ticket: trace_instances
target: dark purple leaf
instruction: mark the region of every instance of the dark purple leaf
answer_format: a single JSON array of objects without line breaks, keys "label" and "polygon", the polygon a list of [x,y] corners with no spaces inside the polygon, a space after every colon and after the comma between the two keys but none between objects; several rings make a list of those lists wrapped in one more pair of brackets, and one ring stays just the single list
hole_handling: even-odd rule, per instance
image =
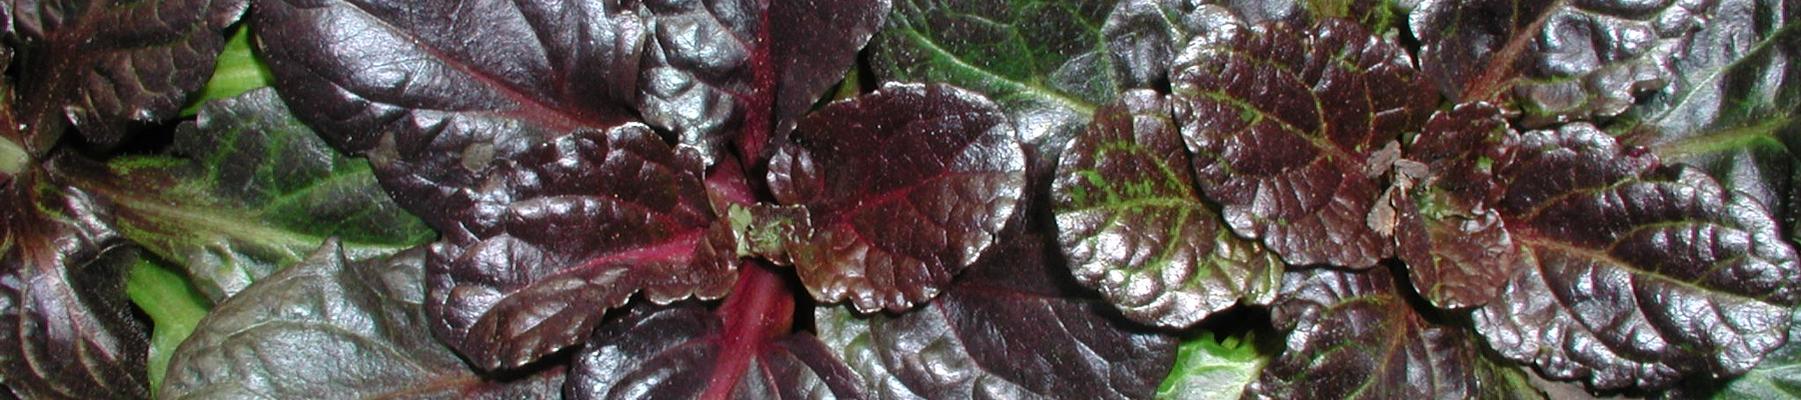
[{"label": "dark purple leaf", "polygon": [[[292,0],[258,8],[257,24],[284,96],[301,104],[300,115],[353,152],[372,150],[390,133],[403,154],[431,148],[441,152],[488,146],[485,151],[503,159],[522,148],[503,143],[526,143],[581,127],[603,129],[639,115],[655,126],[673,131],[682,143],[700,148],[708,161],[720,154],[724,142],[742,131],[758,138],[767,137],[775,122],[770,117],[793,118],[839,77],[887,12],[883,1],[844,1],[810,4],[748,0],[690,1],[571,2],[562,0],[451,2],[439,0],[423,3],[382,0]],[[436,180],[458,181],[459,172],[445,171]],[[790,50],[797,43],[808,51]]]},{"label": "dark purple leaf", "polygon": [[[281,91],[299,116],[344,150],[369,157],[386,189],[443,235],[427,268],[428,306],[435,332],[481,369],[518,367],[585,340],[606,309],[622,305],[636,292],[659,304],[687,297],[718,298],[731,288],[735,256],[730,227],[715,220],[700,179],[704,160],[716,160],[724,140],[739,140],[743,151],[754,152],[780,118],[791,118],[793,97],[812,99],[839,76],[886,10],[883,2],[834,2],[821,7],[751,1],[688,2],[440,1],[291,0],[258,5],[255,22]],[[681,138],[676,148],[633,119],[641,117]],[[816,36],[831,39],[774,45]]]},{"label": "dark purple leaf", "polygon": [[772,133],[779,138],[851,66],[857,52],[880,25],[889,8],[888,0],[712,0],[708,1],[646,0],[651,22],[637,107],[649,124],[675,132],[682,143],[698,147],[709,161],[724,152],[725,140],[738,140],[746,158],[763,156],[761,149]]},{"label": "dark purple leaf", "polygon": [[806,206],[814,232],[811,237],[788,246],[802,280],[817,299],[830,302],[848,300],[860,310],[902,310],[933,297],[960,272],[988,250],[1021,201],[1025,185],[1025,156],[1011,124],[997,106],[975,93],[945,85],[889,84],[876,92],[828,106],[802,120],[790,143],[779,150],[769,165],[768,184],[779,203]]},{"label": "dark purple leaf", "polygon": [[1246,29],[1223,26],[1220,31],[1197,36],[1178,59],[1175,66],[1173,108],[1191,152],[1200,185],[1207,197],[1221,204],[1226,221],[1239,235],[1259,240],[1290,264],[1329,264],[1365,269],[1391,253],[1391,239],[1370,227],[1365,218],[1375,208],[1388,167],[1377,152],[1406,131],[1416,130],[1436,102],[1427,80],[1416,76],[1404,51],[1390,41],[1372,36],[1356,24],[1342,20],[1326,20],[1307,32],[1282,24],[1266,24]]},{"label": "dark purple leaf", "polygon": [[225,42],[225,28],[239,19],[249,2],[242,0],[152,0],[129,2],[90,0],[24,0],[10,3],[9,31],[15,31],[19,60],[13,110],[24,132],[22,144],[35,155],[45,155],[70,123],[92,142],[112,145],[123,139],[131,128],[175,117],[191,93],[201,88],[214,69],[214,61]]},{"label": "dark purple leaf", "polygon": [[1463,308],[1483,305],[1496,295],[1503,284],[1524,261],[1503,220],[1493,208],[1503,191],[1494,177],[1493,163],[1505,157],[1505,142],[1518,139],[1495,107],[1482,103],[1460,105],[1448,112],[1436,113],[1407,147],[1407,157],[1427,175],[1414,177],[1402,170],[1392,193],[1399,225],[1396,229],[1397,256],[1407,263],[1411,283],[1427,300],[1441,308]]},{"label": "dark purple leaf", "polygon": [[1172,337],[1147,331],[1109,316],[1111,307],[1082,290],[1067,285],[1056,248],[1041,237],[1027,234],[1010,236],[937,299],[916,310],[901,315],[879,314],[858,316],[842,308],[821,308],[815,312],[819,335],[865,382],[870,397],[894,399],[1065,398],[1096,399],[1150,398],[1173,366],[1179,341]]},{"label": "dark purple leaf", "polygon": [[496,168],[538,147],[579,130],[609,130],[628,120],[637,80],[639,55],[646,27],[638,10],[607,2],[518,2],[480,1],[470,3],[397,1],[283,0],[258,3],[253,22],[281,93],[296,114],[339,148],[354,155],[369,155],[382,182],[401,205],[417,214],[447,237],[481,236],[501,222],[477,192],[496,182]]},{"label": "dark purple leaf", "polygon": [[1095,289],[1135,321],[1184,328],[1236,303],[1266,304],[1274,298],[1283,266],[1280,260],[1256,242],[1241,239],[1221,224],[1218,214],[1198,196],[1185,147],[1161,95],[1148,91],[1128,91],[1117,103],[1098,109],[1094,122],[1064,150],[1052,186],[1052,205],[1058,228],[1058,238],[1077,281]]},{"label": "dark purple leaf", "polygon": [[1738,23],[1710,17],[1698,2],[1578,0],[1550,1],[1520,0],[1426,0],[1416,6],[1409,17],[1411,29],[1421,43],[1420,62],[1425,73],[1437,79],[1443,92],[1457,101],[1494,100],[1510,90],[1533,119],[1543,121],[1618,115],[1634,104],[1636,95],[1662,88],[1670,78],[1668,64],[1689,35],[1701,26],[1713,23]]},{"label": "dark purple leaf", "polygon": [[1360,272],[1348,272],[1322,268],[1285,273],[1283,294],[1274,306],[1273,318],[1279,329],[1289,330],[1285,351],[1264,369],[1260,380],[1248,387],[1246,398],[1269,399],[1461,399],[1544,398],[1530,387],[1522,371],[1485,358],[1476,339],[1463,327],[1433,323],[1414,311],[1399,291],[1396,280],[1386,268],[1375,268]]},{"label": "dark purple leaf", "polygon": [[700,159],[691,151],[675,151],[642,125],[630,124],[605,132],[585,131],[531,147],[512,159],[495,159],[490,182],[471,194],[494,226],[472,239],[450,235],[434,246],[427,268],[427,310],[434,319],[433,331],[482,369],[515,368],[585,340],[606,309],[622,306],[636,292],[659,304],[689,297],[716,298],[723,296],[735,281],[735,255],[730,228],[715,219],[700,180]]},{"label": "dark purple leaf", "polygon": [[1586,124],[1571,124],[1554,131],[1528,132],[1513,148],[1514,154],[1494,166],[1507,191],[1497,206],[1516,242],[1529,251],[1530,264],[1511,277],[1502,295],[1475,313],[1476,325],[1496,351],[1517,361],[1534,363],[1542,374],[1553,379],[1586,381],[1592,389],[1661,388],[1684,376],[1728,377],[1744,373],[1785,340],[1790,308],[1801,301],[1801,264],[1766,209],[1752,198],[1727,190],[1698,170],[1683,166],[1661,166],[1645,152],[1620,148],[1612,137]]},{"label": "dark purple leaf", "polygon": [[0,227],[5,236],[0,239],[0,359],[0,379],[20,398],[148,398],[145,367],[148,342],[147,327],[135,317],[124,291],[125,273],[137,259],[137,250],[110,228],[104,208],[85,192],[49,180],[42,170],[35,170],[0,189]]},{"label": "dark purple leaf", "polygon": [[[771,321],[786,321],[793,312],[794,302],[773,271],[757,271],[758,276],[742,281],[730,299],[715,312],[697,303],[682,303],[667,307],[637,307],[626,315],[601,327],[578,355],[565,394],[574,399],[761,399],[864,398],[862,381],[817,338],[807,333],[788,333],[787,325],[772,325]],[[777,288],[759,303],[756,295],[745,295],[769,288]]]},{"label": "dark purple leaf", "polygon": [[562,367],[549,368],[509,380],[495,380],[478,376],[450,349],[429,335],[422,335],[429,321],[422,310],[424,250],[419,248],[387,258],[361,262],[349,261],[336,241],[329,241],[305,261],[271,275],[217,306],[177,351],[159,396],[166,399],[300,398],[494,398],[542,398],[559,393],[563,379]]}]

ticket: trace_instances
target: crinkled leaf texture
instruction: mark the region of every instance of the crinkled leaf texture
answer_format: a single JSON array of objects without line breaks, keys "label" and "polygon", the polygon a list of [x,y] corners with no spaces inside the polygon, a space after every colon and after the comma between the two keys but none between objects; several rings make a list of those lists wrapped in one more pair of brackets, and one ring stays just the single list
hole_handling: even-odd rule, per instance
[{"label": "crinkled leaf texture", "polygon": [[999,249],[974,266],[941,296],[919,309],[901,315],[875,314],[860,316],[841,308],[821,308],[815,311],[819,336],[866,382],[868,397],[882,399],[996,398],[1063,398],[1108,399],[1149,398],[1175,362],[1177,340],[1118,320],[1107,305],[1068,282],[1053,244],[1036,235],[1022,234],[1001,242]]},{"label": "crinkled leaf texture", "polygon": [[[1694,33],[1711,25],[1751,24],[1750,15],[1719,15],[1704,2],[1659,1],[1426,0],[1416,5],[1409,16],[1410,29],[1421,42],[1420,59],[1424,72],[1437,78],[1444,93],[1456,101],[1494,100],[1508,92],[1520,101],[1528,120],[1549,122],[1619,115],[1635,104],[1636,96],[1663,88],[1671,79],[1670,64],[1681,57],[1677,52],[1696,44],[1689,41]],[[1749,3],[1755,0],[1726,0],[1713,4]]]},{"label": "crinkled leaf texture", "polygon": [[1237,303],[1266,304],[1274,298],[1283,266],[1281,260],[1258,244],[1238,237],[1220,223],[1219,215],[1198,195],[1185,146],[1161,94],[1137,89],[1121,96],[1120,101],[1097,110],[1094,122],[1063,151],[1052,186],[1052,208],[1056,215],[1058,238],[1077,281],[1094,288],[1135,321],[1184,328]]},{"label": "crinkled leaf texture", "polygon": [[66,174],[110,202],[123,235],[159,256],[184,268],[199,288],[217,302],[282,267],[301,261],[329,237],[338,237],[347,255],[356,260],[378,257],[430,241],[435,234],[418,219],[400,208],[380,188],[366,161],[341,155],[289,114],[274,90],[266,89],[203,105],[196,121],[176,128],[170,156],[118,158],[105,168],[65,169]]},{"label": "crinkled leaf texture", "polygon": [[175,117],[190,93],[200,89],[214,70],[215,60],[225,42],[224,30],[244,13],[248,0],[154,0],[131,2],[88,0],[29,0],[10,3],[11,17],[9,27],[15,31],[20,61],[14,110],[26,136],[24,145],[38,155],[45,154],[58,139],[65,126],[72,123],[90,141],[105,144],[119,143],[133,128]]},{"label": "crinkled leaf texture", "polygon": [[138,258],[137,251],[106,223],[105,206],[84,191],[50,180],[43,170],[34,170],[0,189],[0,226],[5,236],[0,239],[0,341],[0,380],[19,398],[148,398],[145,363],[148,347],[146,326],[135,317],[124,291],[126,272]]},{"label": "crinkled leaf texture", "polygon": [[[753,149],[761,146],[777,122],[787,125],[842,75],[888,10],[886,1],[640,1],[577,2],[561,0],[451,2],[294,0],[259,7],[256,21],[284,95],[319,107],[301,107],[301,116],[356,153],[381,145],[384,132],[391,132],[404,160],[430,167],[398,171],[422,180],[452,184],[468,182],[467,171],[453,170],[458,158],[508,157],[533,140],[506,138],[542,136],[581,127],[604,129],[639,114],[651,125],[672,131],[683,144],[699,148],[704,159],[714,160],[731,140],[750,142]],[[477,154],[419,159],[417,153],[426,149]],[[462,15],[480,16],[481,24],[467,24]]]},{"label": "crinkled leaf texture", "polygon": [[1434,323],[1413,310],[1387,267],[1357,272],[1318,268],[1286,273],[1284,279],[1283,294],[1274,306],[1272,317],[1278,328],[1289,331],[1284,352],[1263,369],[1261,378],[1247,389],[1249,399],[1316,399],[1543,398],[1528,385],[1522,370],[1487,359],[1475,337],[1464,327]]},{"label": "crinkled leaf texture", "polygon": [[1801,264],[1766,209],[1751,197],[1724,188],[1694,167],[1660,165],[1654,156],[1618,146],[1614,138],[1586,124],[1571,124],[1554,131],[1528,132],[1512,146],[1514,154],[1494,165],[1506,191],[1497,206],[1515,240],[1528,251],[1529,264],[1513,275],[1498,298],[1475,313],[1476,326],[1493,348],[1509,358],[1535,364],[1541,373],[1553,379],[1582,380],[1595,389],[1661,388],[1684,376],[1728,377],[1744,373],[1785,340],[1791,308],[1801,301]]},{"label": "crinkled leaf texture", "polygon": [[806,207],[813,233],[787,246],[803,281],[817,299],[830,302],[847,300],[861,311],[902,310],[935,297],[958,273],[988,252],[1022,200],[1025,189],[1025,154],[1011,124],[996,105],[977,93],[942,84],[887,84],[875,93],[831,104],[803,119],[789,142],[770,160],[768,184],[779,203]]},{"label": "crinkled leaf texture", "polygon": [[646,23],[638,9],[609,2],[396,1],[286,0],[259,3],[252,20],[280,91],[297,116],[346,153],[369,156],[381,181],[398,202],[449,238],[464,239],[488,235],[502,223],[490,186],[505,183],[494,170],[535,148],[578,131],[613,129],[629,119]]},{"label": "crinkled leaf texture", "polygon": [[[1724,387],[1713,397],[1718,400],[1745,400],[1801,397],[1801,341],[1791,341],[1769,354],[1758,366]],[[1789,338],[1801,337],[1801,325],[1791,319]]]},{"label": "crinkled leaf texture", "polygon": [[1726,187],[1753,196],[1783,219],[1792,239],[1801,228],[1801,166],[1796,149],[1801,149],[1801,126],[1793,116],[1796,104],[1801,104],[1801,64],[1794,61],[1801,51],[1801,25],[1794,21],[1801,13],[1801,5],[1777,0],[1740,0],[1709,3],[1708,13],[1713,19],[1702,25],[1670,63],[1675,75],[1669,85],[1653,94],[1627,114],[1640,124],[1623,141],[1649,147],[1666,162],[1692,164],[1707,170]]},{"label": "crinkled leaf texture", "polygon": [[728,141],[738,141],[744,157],[763,157],[762,146],[773,137],[778,141],[832,84],[838,82],[854,61],[857,53],[881,25],[889,9],[888,0],[719,0],[707,1],[645,0],[649,31],[646,39],[637,107],[649,124],[674,132],[682,143],[697,147],[708,161],[725,154]]},{"label": "crinkled leaf texture", "polygon": [[1227,23],[1190,41],[1174,65],[1172,108],[1191,152],[1199,184],[1208,198],[1221,203],[1226,223],[1239,235],[1259,240],[1291,265],[1329,264],[1364,269],[1392,253],[1392,239],[1370,226],[1365,218],[1376,206],[1389,166],[1377,153],[1405,131],[1416,130],[1436,103],[1429,80],[1415,74],[1405,51],[1391,41],[1373,36],[1353,22],[1329,18],[1309,30],[1274,22],[1247,28]]},{"label": "crinkled leaf texture", "polygon": [[565,394],[570,399],[702,399],[704,394],[729,394],[724,398],[751,399],[864,398],[862,381],[821,341],[808,333],[783,333],[779,336],[754,338],[750,349],[730,347],[736,334],[727,318],[749,318],[753,316],[724,316],[696,303],[680,303],[667,307],[641,307],[601,328],[577,356]]},{"label": "crinkled leaf texture", "polygon": [[482,186],[485,212],[495,213],[496,226],[475,239],[449,237],[433,245],[427,272],[427,310],[434,319],[433,331],[478,366],[485,369],[519,367],[586,339],[607,309],[622,306],[636,293],[659,304],[690,297],[719,298],[729,290],[736,277],[735,245],[729,227],[714,217],[701,183],[700,159],[691,151],[676,151],[642,125],[630,124],[604,132],[587,130],[533,146],[514,159],[497,159],[489,172],[493,182]]},{"label": "crinkled leaf texture", "polygon": [[[689,297],[718,298],[731,288],[735,269],[731,230],[716,219],[700,180],[705,161],[717,159],[728,141],[737,141],[745,159],[753,158],[780,118],[792,118],[837,79],[887,10],[884,1],[797,2],[725,1],[712,2],[414,1],[292,0],[259,4],[254,20],[280,89],[300,117],[345,151],[370,157],[377,176],[396,200],[442,234],[427,269],[428,307],[436,334],[482,369],[515,368],[585,340],[606,309],[623,305],[636,292],[659,304]],[[679,145],[671,146],[650,127],[671,130]]]},{"label": "crinkled leaf texture", "polygon": [[341,399],[354,398],[461,398],[484,399],[540,398],[555,395],[561,389],[564,373],[560,365],[501,382],[477,376],[448,347],[423,332],[429,323],[422,309],[424,249],[416,249],[389,257],[358,262],[348,259],[341,246],[331,240],[303,262],[275,273],[220,304],[177,351],[159,397],[165,399],[315,398]]},{"label": "crinkled leaf texture", "polygon": [[1426,176],[1396,176],[1396,186],[1390,189],[1395,212],[1397,256],[1406,263],[1412,285],[1428,301],[1441,308],[1467,308],[1485,304],[1495,296],[1503,284],[1523,262],[1524,255],[1494,207],[1503,192],[1494,176],[1493,162],[1507,155],[1506,141],[1515,140],[1517,135],[1502,117],[1499,109],[1485,103],[1467,103],[1433,115],[1424,128],[1406,147],[1407,159],[1426,169]]}]

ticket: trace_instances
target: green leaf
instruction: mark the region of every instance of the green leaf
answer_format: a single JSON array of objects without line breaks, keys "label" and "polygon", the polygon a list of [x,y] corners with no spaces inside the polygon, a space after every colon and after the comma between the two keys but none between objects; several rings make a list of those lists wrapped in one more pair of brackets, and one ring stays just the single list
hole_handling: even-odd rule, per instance
[{"label": "green leaf", "polygon": [[170,359],[177,347],[192,333],[199,322],[211,308],[211,303],[205,296],[189,284],[184,274],[178,269],[152,257],[141,257],[131,268],[125,286],[126,294],[153,322],[147,367],[151,393],[156,392],[160,386]]},{"label": "green leaf", "polygon": [[127,157],[114,160],[105,167],[79,162],[67,162],[57,170],[115,205],[121,233],[157,255],[184,269],[201,291],[216,302],[280,268],[302,260],[329,237],[340,237],[347,255],[355,261],[387,254],[433,239],[434,235],[423,223],[400,208],[379,188],[367,162],[341,155],[292,117],[272,90],[264,89],[204,106],[195,122],[183,124],[175,133],[174,156]]},{"label": "green leaf", "polygon": [[181,112],[182,117],[197,116],[202,106],[211,101],[233,97],[254,89],[270,86],[272,79],[272,74],[266,65],[253,53],[251,41],[251,30],[245,25],[240,25],[227,41],[224,48],[220,54],[212,76]]},{"label": "green leaf", "polygon": [[1176,363],[1170,375],[1164,381],[1157,391],[1156,398],[1168,400],[1228,400],[1239,399],[1246,385],[1256,380],[1261,370],[1268,362],[1268,358],[1258,354],[1249,336],[1218,339],[1210,332],[1204,332],[1197,337],[1184,342],[1179,348]]}]

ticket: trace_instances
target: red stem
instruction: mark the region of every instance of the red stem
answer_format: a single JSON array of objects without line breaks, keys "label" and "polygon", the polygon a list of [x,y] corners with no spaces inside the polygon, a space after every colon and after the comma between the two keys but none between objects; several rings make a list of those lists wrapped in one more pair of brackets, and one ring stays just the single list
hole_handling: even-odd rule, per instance
[{"label": "red stem", "polygon": [[708,388],[699,398],[710,400],[722,400],[730,398],[731,392],[749,372],[750,360],[759,355],[768,339],[788,333],[791,328],[795,302],[785,280],[762,261],[747,261],[740,267],[740,278],[731,294],[715,312],[724,322],[723,334],[716,339],[720,350],[715,368],[708,382]]},{"label": "red stem", "polygon": [[[720,350],[715,367],[700,399],[715,400],[729,399],[732,391],[747,374],[752,358],[759,356],[768,340],[788,333],[791,329],[795,307],[794,293],[782,275],[765,261],[748,259],[741,262],[738,281],[731,293],[714,312],[724,325],[722,334],[715,339]],[[748,184],[748,176],[737,159],[725,158],[715,165],[706,185],[721,199],[736,204],[752,204],[758,200]]]}]

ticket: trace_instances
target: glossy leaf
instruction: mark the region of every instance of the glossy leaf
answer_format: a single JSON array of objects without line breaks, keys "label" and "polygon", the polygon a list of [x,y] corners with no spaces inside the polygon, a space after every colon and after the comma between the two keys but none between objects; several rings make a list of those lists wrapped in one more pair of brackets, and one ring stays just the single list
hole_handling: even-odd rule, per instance
[{"label": "glossy leaf", "polygon": [[1167,400],[1229,400],[1240,399],[1246,386],[1255,381],[1269,361],[1267,357],[1260,355],[1248,338],[1231,337],[1218,340],[1209,332],[1183,342],[1179,348],[1175,366],[1157,391],[1156,398]]},{"label": "glossy leaf", "polygon": [[1801,397],[1801,342],[1792,339],[1801,336],[1801,324],[1795,324],[1792,318],[1788,334],[1791,341],[1771,353],[1756,367],[1724,387],[1713,398],[1719,400],[1792,398]]},{"label": "glossy leaf", "polygon": [[183,108],[181,113],[184,117],[197,115],[203,105],[211,101],[236,97],[246,92],[271,85],[273,78],[268,66],[254,54],[251,43],[252,37],[251,30],[241,24],[230,36],[217,58],[217,63],[212,75],[198,93],[191,98],[187,106]]},{"label": "glossy leaf", "polygon": [[1345,20],[1328,20],[1307,31],[1282,24],[1264,24],[1247,29],[1219,28],[1223,31],[1196,36],[1175,63],[1173,110],[1189,148],[1200,187],[1208,198],[1221,204],[1226,222],[1239,235],[1259,240],[1290,264],[1329,264],[1365,269],[1392,252],[1392,240],[1369,226],[1365,218],[1375,207],[1384,183],[1379,178],[1390,169],[1376,154],[1405,131],[1417,130],[1437,99],[1430,95],[1430,81],[1415,75],[1405,52],[1391,41],[1372,36],[1362,28]]},{"label": "glossy leaf", "polygon": [[1266,304],[1274,298],[1283,266],[1280,260],[1257,243],[1239,238],[1221,224],[1218,214],[1198,195],[1185,147],[1161,95],[1148,91],[1129,91],[1120,101],[1097,110],[1095,121],[1063,151],[1052,188],[1059,240],[1078,282],[1096,289],[1135,321],[1184,328],[1237,303]]},{"label": "glossy leaf", "polygon": [[1699,2],[1663,1],[1635,2],[1627,1],[1426,0],[1417,4],[1409,17],[1411,29],[1421,43],[1420,59],[1425,73],[1438,79],[1444,94],[1458,101],[1494,100],[1507,92],[1519,99],[1531,119],[1546,121],[1618,115],[1634,104],[1637,95],[1660,89],[1670,81],[1668,65],[1696,29],[1706,25],[1750,23],[1714,15]]},{"label": "glossy leaf", "polygon": [[819,335],[866,382],[869,397],[883,399],[993,398],[1059,398],[1118,399],[1151,397],[1174,363],[1178,342],[1173,338],[1141,329],[1109,317],[1108,305],[1067,284],[1055,250],[1041,237],[1022,235],[1002,242],[1002,248],[964,274],[943,296],[917,310],[902,315],[876,314],[860,316],[842,308],[820,308],[814,313]]},{"label": "glossy leaf", "polygon": [[1534,363],[1542,374],[1552,379],[1585,381],[1594,389],[1660,388],[1684,376],[1726,377],[1744,373],[1785,340],[1790,308],[1801,301],[1801,263],[1766,209],[1749,196],[1727,190],[1701,172],[1685,166],[1659,166],[1655,157],[1619,147],[1613,138],[1586,124],[1571,124],[1557,130],[1524,134],[1512,156],[1495,167],[1507,190],[1497,208],[1517,241],[1530,252],[1531,264],[1511,277],[1502,295],[1475,313],[1476,327],[1499,353],[1517,361]]},{"label": "glossy leaf", "polygon": [[[704,161],[715,160],[722,140],[737,140],[746,165],[754,167],[755,147],[771,129],[768,118],[793,96],[814,99],[845,65],[884,12],[881,2],[837,2],[816,8],[797,3],[727,2],[568,3],[562,1],[438,3],[327,0],[280,2],[258,7],[256,23],[283,95],[297,105],[295,112],[348,152],[369,156],[379,178],[400,203],[442,233],[427,274],[435,332],[482,369],[513,369],[582,341],[608,308],[621,306],[636,292],[659,304],[689,297],[718,298],[730,288],[735,255],[730,226],[716,220],[700,181]],[[827,52],[815,47],[798,52],[771,42],[803,40],[810,35],[831,35]],[[811,27],[782,27],[791,19],[824,21],[834,29],[816,33]],[[678,136],[674,147],[635,119],[639,117]],[[792,60],[770,61],[769,52],[794,52]],[[472,26],[461,15],[478,15]]]},{"label": "glossy leaf", "polygon": [[[760,326],[758,320],[771,321],[775,315],[743,314],[743,297],[735,296],[716,313],[697,303],[680,303],[667,307],[640,307],[600,328],[577,356],[565,394],[574,399],[685,399],[708,398],[756,399],[862,398],[863,383],[818,339],[807,333],[787,333],[787,326]],[[793,312],[793,299],[784,297],[772,299],[770,311],[777,311],[782,319]],[[766,274],[767,279],[781,279],[772,274]]]},{"label": "glossy leaf", "polygon": [[889,9],[888,0],[736,0],[696,1],[654,0],[645,2],[649,15],[645,55],[637,107],[649,124],[675,132],[681,143],[697,147],[708,161],[723,153],[727,140],[738,140],[747,157],[762,156],[762,147],[776,127],[775,138],[794,126],[795,122],[851,66],[856,54],[876,31]]},{"label": "glossy leaf", "polygon": [[728,225],[714,217],[700,179],[701,162],[693,152],[672,149],[641,124],[628,124],[606,132],[586,131],[533,146],[513,159],[497,159],[489,172],[491,181],[471,196],[482,201],[480,218],[493,224],[473,240],[450,235],[434,245],[427,271],[427,311],[432,316],[434,332],[481,369],[517,368],[586,339],[607,309],[623,306],[636,292],[653,302],[665,303],[689,297],[718,298],[726,294],[735,278],[735,245]]},{"label": "glossy leaf", "polygon": [[802,120],[790,143],[779,150],[770,163],[768,181],[775,198],[784,205],[805,205],[814,231],[810,239],[788,246],[802,280],[817,299],[829,302],[848,300],[859,310],[902,310],[936,296],[952,278],[987,252],[1014,213],[1025,191],[1025,154],[1011,124],[997,106],[978,94],[946,85],[890,84],[871,94],[827,106]]},{"label": "glossy leaf", "polygon": [[147,365],[147,374],[150,392],[155,392],[160,388],[170,360],[177,348],[194,330],[212,307],[211,300],[190,285],[186,276],[177,268],[150,257],[141,257],[130,269],[125,290],[132,302],[150,318],[152,325]]},{"label": "glossy leaf", "polygon": [[50,1],[29,0],[12,3],[12,27],[16,32],[21,63],[16,67],[17,75],[15,114],[27,133],[23,145],[37,155],[45,155],[70,124],[91,142],[117,144],[134,128],[176,116],[190,93],[200,89],[214,70],[214,61],[225,42],[224,30],[239,18],[249,4],[243,0],[153,0],[128,3],[90,0]]},{"label": "glossy leaf", "polygon": [[503,382],[477,376],[450,349],[423,332],[429,321],[422,311],[424,250],[411,250],[389,258],[358,262],[349,260],[335,241],[326,244],[304,261],[262,280],[221,304],[202,321],[192,337],[176,351],[160,399],[311,398],[541,398],[557,394],[564,378],[561,368],[551,368]]},{"label": "glossy leaf", "polygon": [[1011,120],[1022,122],[1021,140],[1036,144],[1049,137],[1067,137],[1081,130],[1096,104],[1107,102],[1120,90],[1106,66],[1105,39],[1095,28],[1103,25],[1112,9],[1109,1],[1065,1],[1021,2],[997,0],[945,2],[926,0],[898,0],[885,28],[871,42],[870,64],[879,80],[943,82],[986,94],[1006,111]]},{"label": "glossy leaf", "polygon": [[1523,372],[1486,359],[1476,339],[1462,327],[1437,324],[1416,313],[1403,297],[1393,275],[1384,267],[1354,273],[1320,268],[1285,273],[1283,294],[1274,306],[1272,318],[1279,329],[1289,331],[1284,352],[1263,369],[1261,378],[1247,389],[1249,398],[1306,399],[1543,398],[1527,384]]},{"label": "glossy leaf", "polygon": [[122,234],[159,256],[180,266],[212,301],[218,301],[282,267],[302,260],[329,237],[339,237],[348,256],[359,260],[381,256],[432,240],[433,234],[420,220],[400,208],[381,190],[366,161],[338,154],[291,115],[273,90],[266,89],[205,105],[196,121],[177,127],[170,156],[127,157],[114,160],[105,169],[68,161],[67,175],[112,203]]},{"label": "glossy leaf", "polygon": [[1425,129],[1408,144],[1406,158],[1424,168],[1425,176],[1395,176],[1397,186],[1391,189],[1397,210],[1397,256],[1407,264],[1410,280],[1418,292],[1434,305],[1444,308],[1463,308],[1483,305],[1495,296],[1503,284],[1524,261],[1522,252],[1494,207],[1502,193],[1493,171],[1494,160],[1506,158],[1505,143],[1518,139],[1495,107],[1482,103],[1473,103],[1435,114],[1427,123]]},{"label": "glossy leaf", "polygon": [[[300,114],[353,153],[374,149],[390,131],[403,161],[419,167],[397,170],[421,179],[451,184],[468,183],[470,171],[452,170],[463,156],[447,154],[473,148],[474,166],[489,155],[506,159],[532,143],[579,128],[605,129],[641,115],[649,124],[672,131],[682,143],[701,149],[702,158],[713,161],[738,134],[759,147],[778,121],[794,118],[838,78],[887,12],[885,1],[824,2],[732,0],[705,3],[661,0],[643,2],[487,1],[466,4],[444,1],[421,4],[391,1],[295,0],[259,8],[257,23],[285,97],[320,106],[301,108]],[[480,15],[483,24],[467,25],[457,15]],[[415,154],[428,147],[440,151]]]},{"label": "glossy leaf", "polygon": [[105,210],[90,194],[48,179],[41,169],[0,188],[0,227],[6,236],[0,239],[0,338],[0,378],[19,398],[143,398],[148,396],[145,365],[148,348],[147,328],[134,315],[124,291],[126,274],[139,253],[106,224]]},{"label": "glossy leaf", "polygon": [[1707,10],[1714,20],[1699,26],[1686,47],[1676,54],[1670,65],[1675,74],[1668,86],[1648,96],[1644,104],[1628,114],[1636,125],[1625,139],[1629,143],[1648,147],[1668,163],[1687,163],[1707,170],[1726,187],[1754,197],[1783,219],[1792,240],[1801,227],[1801,184],[1795,148],[1801,148],[1801,128],[1792,115],[1801,98],[1801,65],[1794,62],[1801,53],[1801,27],[1794,22],[1801,12],[1793,3],[1767,0],[1742,0],[1710,3]]},{"label": "glossy leaf", "polygon": [[[446,236],[466,239],[493,231],[500,222],[481,196],[484,184],[498,183],[495,169],[532,149],[580,130],[609,130],[629,120],[647,22],[637,8],[609,2],[520,2],[485,1],[456,5],[446,0],[423,3],[409,1],[284,0],[259,3],[252,21],[280,91],[297,116],[346,153],[369,156],[377,174],[397,201]],[[480,15],[480,24],[458,25],[459,15]]]}]

